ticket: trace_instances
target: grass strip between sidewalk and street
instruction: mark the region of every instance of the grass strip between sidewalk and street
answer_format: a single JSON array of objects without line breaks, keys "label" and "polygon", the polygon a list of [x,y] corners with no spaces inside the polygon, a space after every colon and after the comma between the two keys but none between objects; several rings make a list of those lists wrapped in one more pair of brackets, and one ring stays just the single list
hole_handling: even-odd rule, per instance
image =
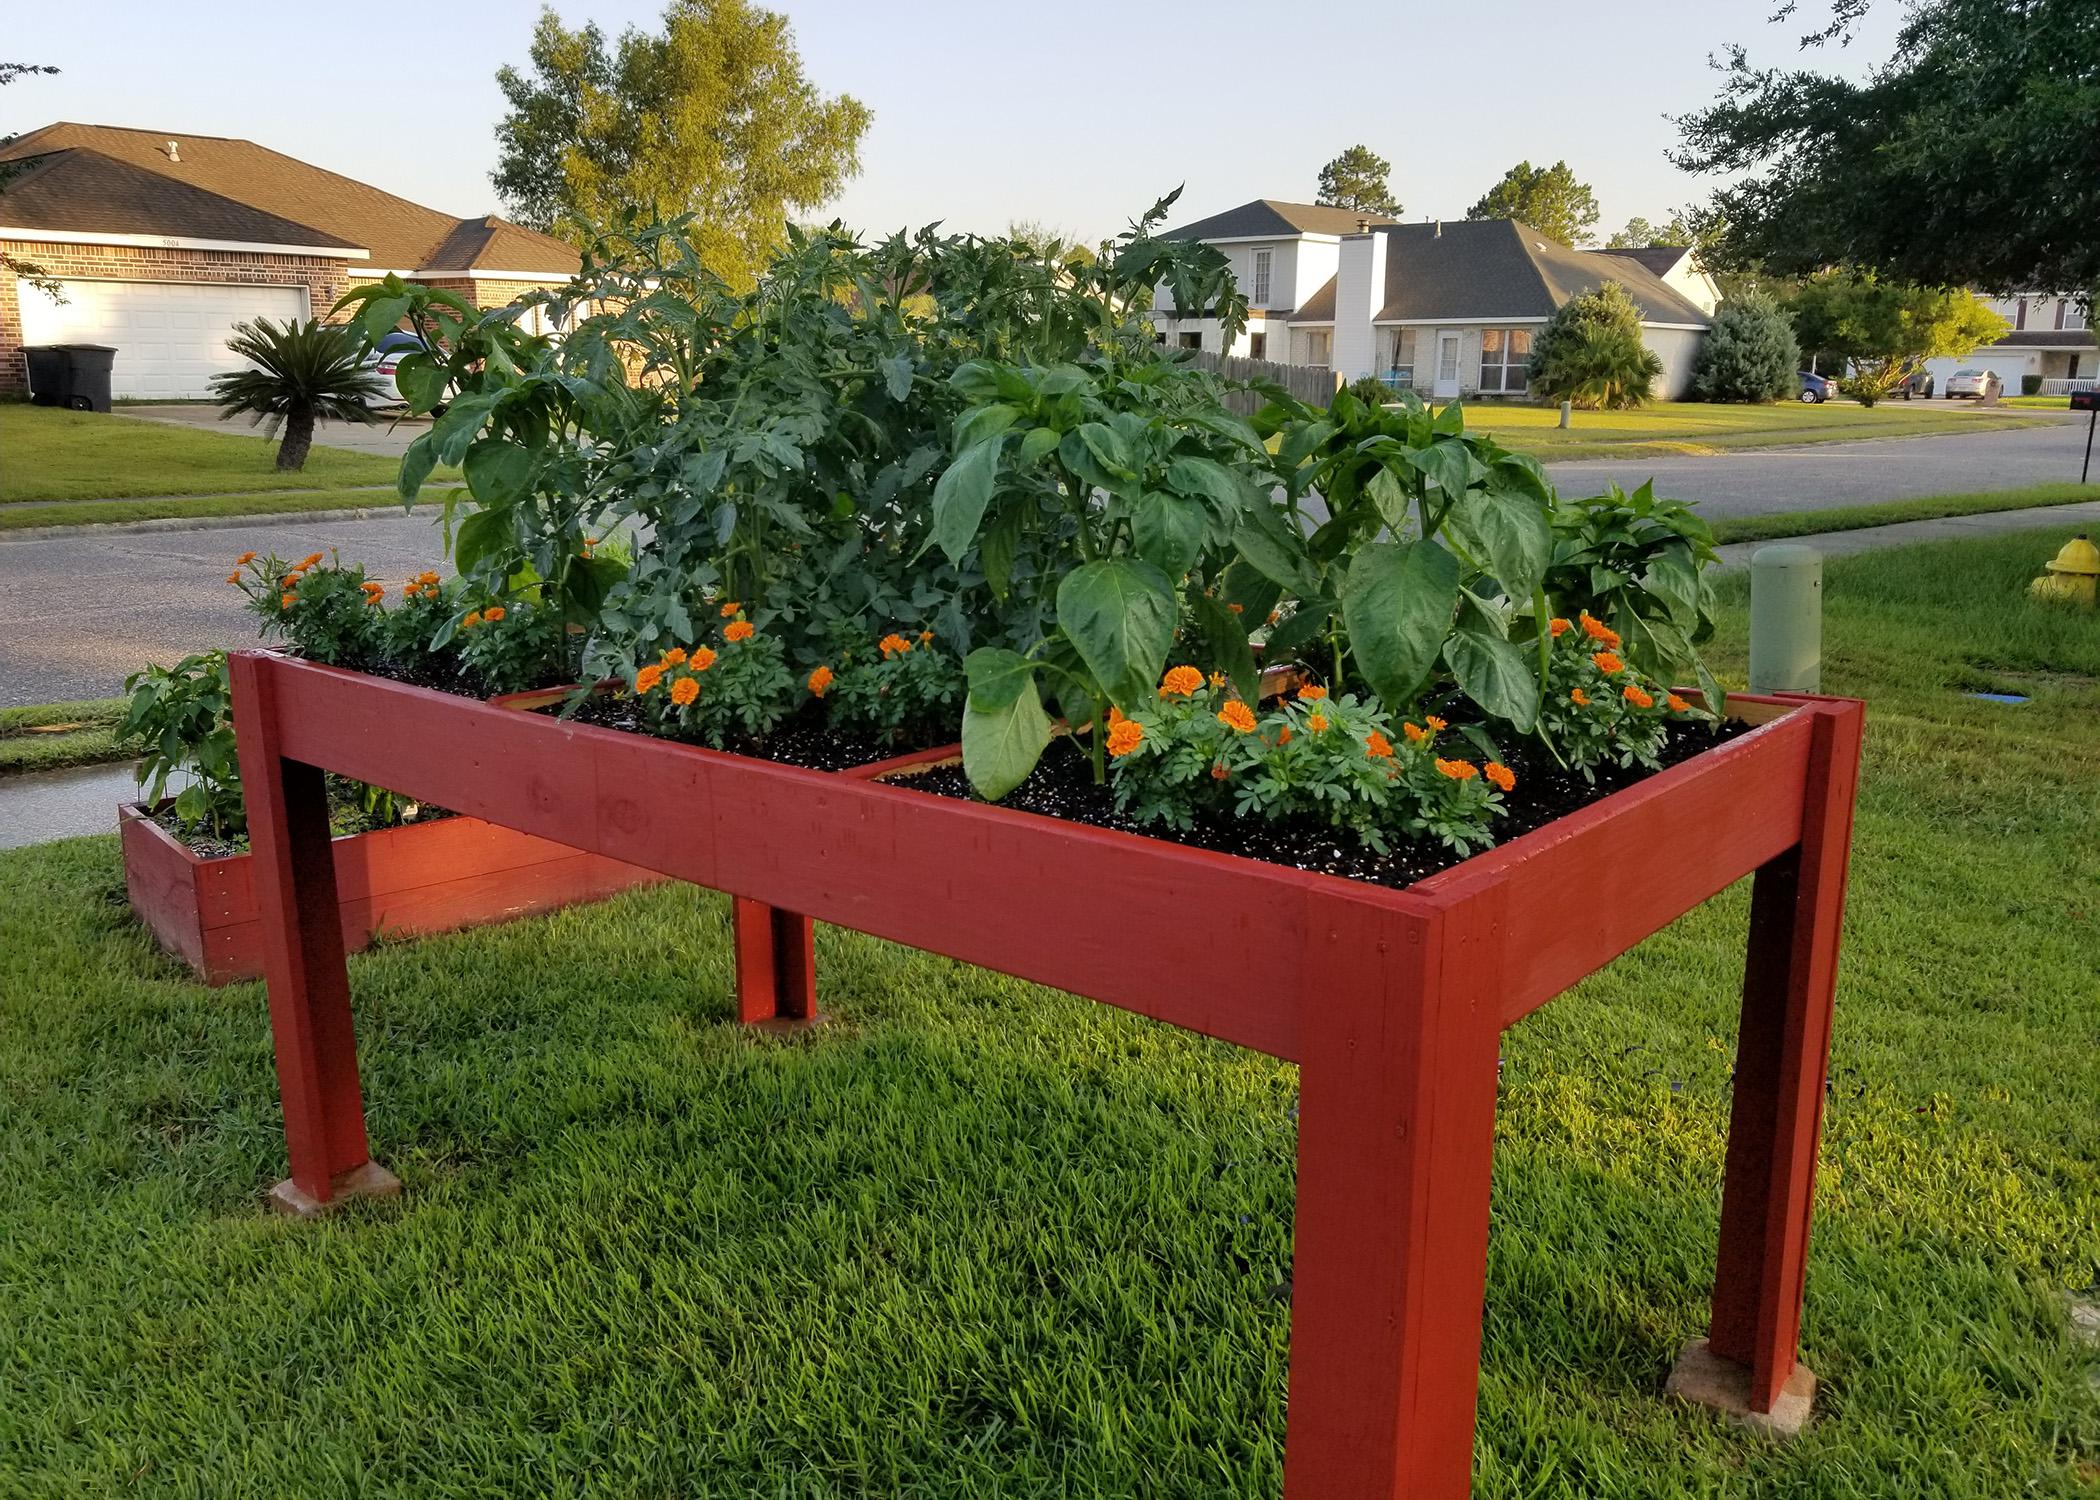
[{"label": "grass strip between sidewalk and street", "polygon": [[2011,490],[1945,494],[1855,505],[1716,519],[1711,523],[1717,544],[1760,541],[1862,529],[1898,523],[2069,504],[2100,499],[2100,486],[2066,482],[2030,486]]},{"label": "grass strip between sidewalk and street", "polygon": [[108,698],[0,709],[0,775],[112,762],[131,758],[131,752],[119,748],[114,732],[125,711],[126,699]]},{"label": "grass strip between sidewalk and street", "polygon": [[[165,497],[137,500],[114,499],[27,505],[0,505],[0,532],[61,526],[106,524],[165,519],[197,519],[258,516],[324,511],[363,510],[379,513],[399,513],[402,505],[392,487]],[[424,502],[436,500],[449,485],[425,485]]]}]

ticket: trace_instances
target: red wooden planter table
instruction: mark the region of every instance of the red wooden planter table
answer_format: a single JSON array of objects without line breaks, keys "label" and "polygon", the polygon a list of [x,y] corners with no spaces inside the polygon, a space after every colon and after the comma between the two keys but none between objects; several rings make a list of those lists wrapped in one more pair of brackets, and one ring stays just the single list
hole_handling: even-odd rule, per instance
[{"label": "red wooden planter table", "polygon": [[1729,700],[1755,730],[1401,892],[1052,819],[520,713],[296,660],[241,652],[231,665],[291,1174],[279,1199],[310,1212],[344,1195],[399,1188],[369,1157],[323,802],[324,768],[580,849],[1056,987],[1298,1062],[1301,1082],[1285,1493],[1288,1500],[1457,1500],[1468,1492],[1480,1345],[1499,1032],[1742,875],[1756,874],[1709,1338],[1699,1352],[1735,1378],[1742,1406],[1762,1413],[1812,1379],[1797,1364],[1798,1333],[1863,704],[1827,698]]}]

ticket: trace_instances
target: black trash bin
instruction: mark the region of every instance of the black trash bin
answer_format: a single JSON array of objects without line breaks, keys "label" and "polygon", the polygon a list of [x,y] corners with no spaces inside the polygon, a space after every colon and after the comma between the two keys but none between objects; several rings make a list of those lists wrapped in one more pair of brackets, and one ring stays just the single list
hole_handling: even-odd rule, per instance
[{"label": "black trash bin", "polygon": [[113,346],[70,344],[59,347],[67,358],[64,405],[73,410],[89,410],[106,413],[112,409],[111,380],[114,357],[118,350]]},{"label": "black trash bin", "polygon": [[68,361],[63,349],[55,346],[28,346],[24,348],[31,399],[34,404],[49,406],[64,405]]}]

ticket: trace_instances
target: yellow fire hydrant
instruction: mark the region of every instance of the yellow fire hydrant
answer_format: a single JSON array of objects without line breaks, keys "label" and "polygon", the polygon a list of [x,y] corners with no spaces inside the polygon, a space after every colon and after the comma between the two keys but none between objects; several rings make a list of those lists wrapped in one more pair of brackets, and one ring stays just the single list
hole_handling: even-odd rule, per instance
[{"label": "yellow fire hydrant", "polygon": [[2100,584],[2100,548],[2081,533],[2064,545],[2055,558],[2046,564],[2045,574],[2031,582],[2030,591],[2034,597],[2047,601],[2075,604],[2090,608],[2096,605],[2096,584]]}]

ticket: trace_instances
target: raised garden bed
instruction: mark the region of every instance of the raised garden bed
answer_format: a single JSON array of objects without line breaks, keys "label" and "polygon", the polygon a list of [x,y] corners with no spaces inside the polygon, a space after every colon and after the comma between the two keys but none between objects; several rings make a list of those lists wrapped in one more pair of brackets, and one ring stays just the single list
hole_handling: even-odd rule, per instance
[{"label": "raised garden bed", "polygon": [[1057,987],[1299,1063],[1301,1083],[1286,1500],[1457,1500],[1469,1491],[1500,1031],[1743,875],[1756,875],[1709,1338],[1686,1352],[1698,1394],[1746,1413],[1770,1413],[1813,1390],[1797,1342],[1863,705],[1838,699],[1730,698],[1728,715],[1754,728],[1489,851],[1398,890],[854,777],[833,776],[502,708],[254,652],[234,658],[235,705],[291,1172],[274,1197],[297,1212],[400,1185],[369,1158],[324,803],[327,769],[564,845],[737,896],[739,936],[765,955],[740,966],[740,1010],[747,1020],[796,1014],[799,913]]}]

